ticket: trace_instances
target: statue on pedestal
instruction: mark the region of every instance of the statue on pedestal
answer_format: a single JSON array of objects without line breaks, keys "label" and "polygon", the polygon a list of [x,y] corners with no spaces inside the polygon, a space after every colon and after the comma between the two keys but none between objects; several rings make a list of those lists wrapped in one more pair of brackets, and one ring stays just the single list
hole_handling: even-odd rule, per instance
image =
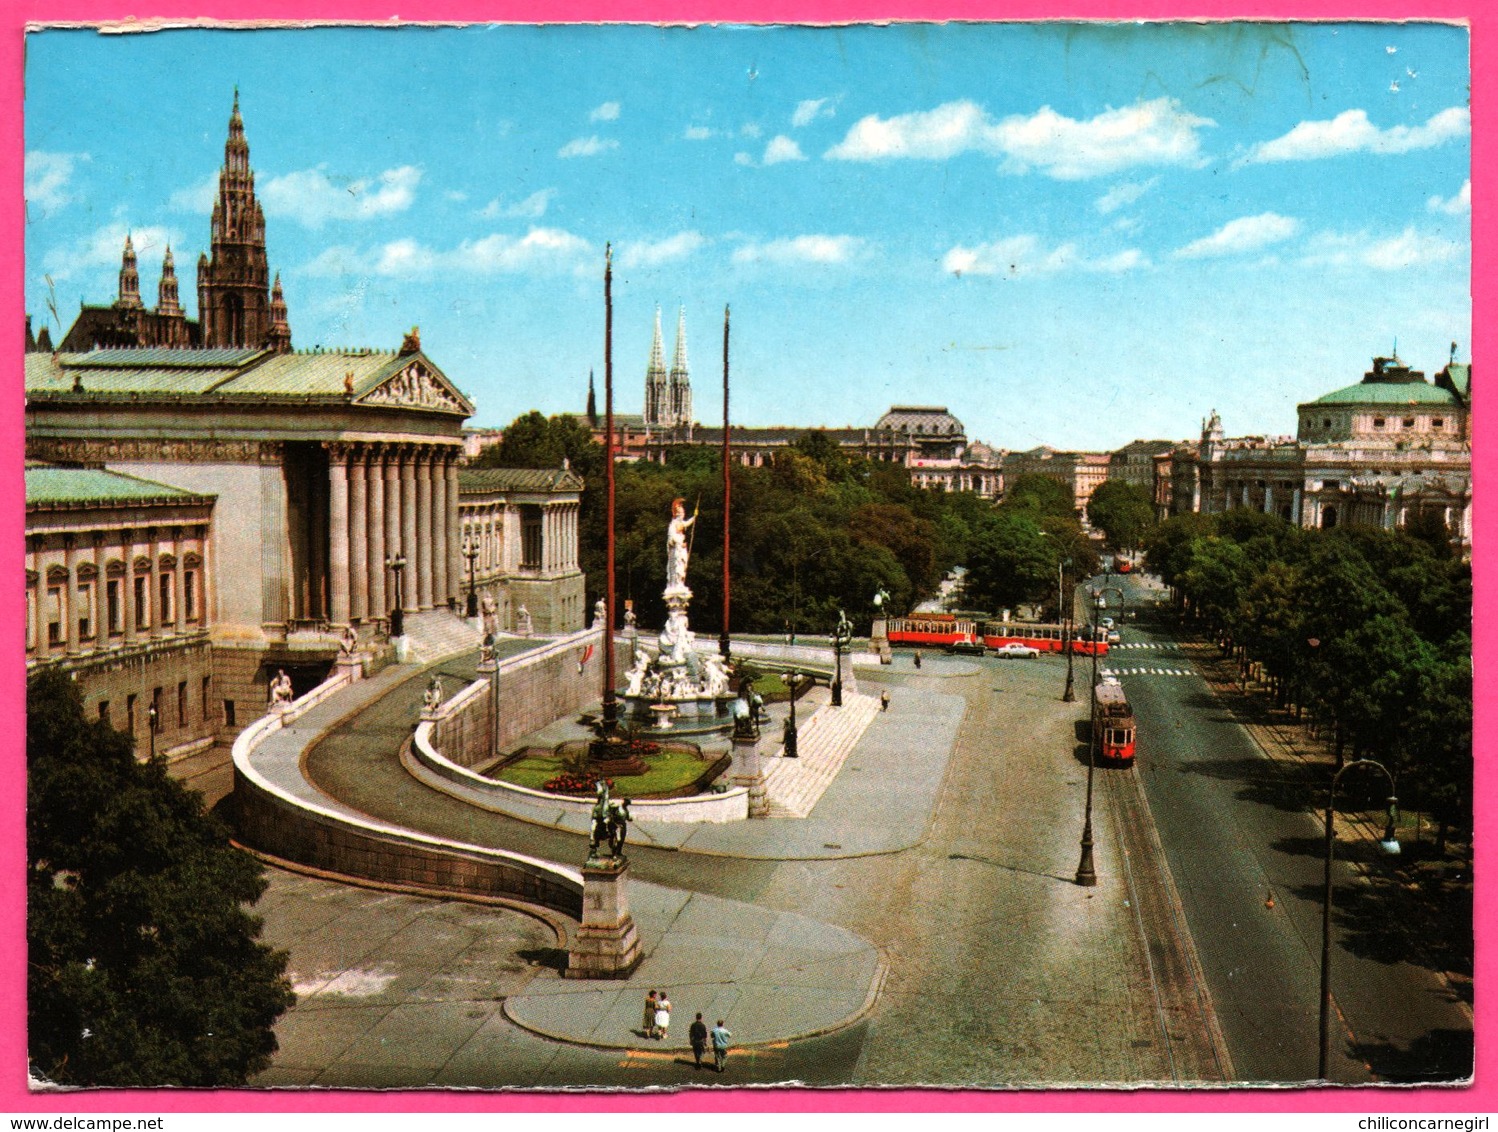
[{"label": "statue on pedestal", "polygon": [[492,593],[486,590],[480,599],[480,609],[482,622],[485,633],[491,637],[498,631],[497,606]]},{"label": "statue on pedestal", "polygon": [[591,813],[591,828],[588,861],[599,860],[600,845],[607,844],[609,858],[622,862],[628,824],[631,818],[628,800],[611,800],[607,781],[600,780],[597,785],[597,798]]},{"label": "statue on pedestal", "polygon": [[533,630],[531,614],[525,606],[521,605],[518,610],[516,619],[517,623],[517,632],[523,637],[531,637]]},{"label": "statue on pedestal", "polygon": [[593,620],[590,628],[595,629],[603,626],[607,617],[607,604],[605,598],[600,597],[595,604],[593,611]]},{"label": "statue on pedestal", "polygon": [[493,633],[487,633],[481,642],[479,667],[493,666],[496,660],[495,641]]},{"label": "statue on pedestal", "polygon": [[424,696],[424,704],[423,717],[434,717],[442,706],[444,698],[440,674],[434,674]]},{"label": "statue on pedestal", "polygon": [[358,634],[352,625],[345,627],[340,642],[340,660],[347,662],[353,658],[358,646]]},{"label": "statue on pedestal", "polygon": [[291,704],[294,698],[294,693],[290,677],[285,673],[284,669],[279,669],[276,677],[272,679],[269,687],[272,709],[282,710]]},{"label": "statue on pedestal", "polygon": [[697,520],[696,510],[690,518],[685,517],[684,499],[678,498],[672,502],[672,518],[668,526],[667,545],[666,588],[668,592],[674,589],[686,589],[686,577],[690,552],[687,536],[687,532]]}]

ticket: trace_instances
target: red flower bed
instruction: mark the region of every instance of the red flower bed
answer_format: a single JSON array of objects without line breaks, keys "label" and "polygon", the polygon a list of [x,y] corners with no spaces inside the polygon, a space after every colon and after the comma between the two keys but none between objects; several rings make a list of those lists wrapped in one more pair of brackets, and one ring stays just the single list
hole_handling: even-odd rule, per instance
[{"label": "red flower bed", "polygon": [[660,749],[659,743],[637,738],[596,739],[589,744],[589,756],[596,759],[623,759],[635,756],[644,757],[658,753]]},{"label": "red flower bed", "polygon": [[[594,771],[585,771],[581,772],[566,772],[549,780],[543,784],[542,789],[547,792],[569,795],[595,795],[600,778]],[[603,779],[612,790],[614,784],[612,779]]]}]

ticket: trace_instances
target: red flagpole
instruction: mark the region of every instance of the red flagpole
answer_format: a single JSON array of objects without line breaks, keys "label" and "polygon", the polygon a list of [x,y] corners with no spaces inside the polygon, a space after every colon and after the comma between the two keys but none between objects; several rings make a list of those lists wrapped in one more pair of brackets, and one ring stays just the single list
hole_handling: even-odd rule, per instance
[{"label": "red flagpole", "polygon": [[726,661],[730,656],[730,518],[731,508],[729,381],[729,343],[730,317],[729,306],[725,305],[723,336],[723,409],[724,413],[722,447],[723,505],[723,527],[722,578],[723,600],[720,639],[720,653]]},{"label": "red flagpole", "polygon": [[612,387],[612,308],[611,285],[611,243],[606,246],[604,282],[605,312],[605,431],[606,541],[605,620],[603,635],[604,654],[601,727],[605,735],[613,735],[617,722],[617,706],[615,692],[615,651],[613,647],[613,631],[615,623],[615,508],[614,425]]}]

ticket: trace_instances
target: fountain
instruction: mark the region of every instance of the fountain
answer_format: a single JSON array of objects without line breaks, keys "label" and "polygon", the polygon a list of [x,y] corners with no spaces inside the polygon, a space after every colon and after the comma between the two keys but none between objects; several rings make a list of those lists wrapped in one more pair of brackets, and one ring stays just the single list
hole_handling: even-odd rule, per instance
[{"label": "fountain", "polygon": [[689,627],[688,608],[693,594],[685,582],[690,553],[690,534],[698,516],[685,517],[684,500],[677,498],[672,505],[672,518],[668,526],[666,584],[663,595],[667,609],[666,623],[657,639],[657,652],[653,655],[638,641],[621,695],[621,724],[630,731],[646,735],[725,734],[733,727],[731,679],[726,663],[718,653],[698,653],[694,647],[695,635]]}]

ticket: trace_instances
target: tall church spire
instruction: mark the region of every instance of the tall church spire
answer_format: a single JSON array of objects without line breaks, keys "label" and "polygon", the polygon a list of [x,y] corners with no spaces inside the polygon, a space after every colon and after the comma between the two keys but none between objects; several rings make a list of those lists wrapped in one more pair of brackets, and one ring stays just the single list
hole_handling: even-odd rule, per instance
[{"label": "tall church spire", "polygon": [[210,347],[261,347],[273,344],[275,316],[272,312],[263,213],[255,195],[254,180],[236,86],[211,224],[211,254],[200,259],[198,272],[199,314],[202,326],[202,345]]},{"label": "tall church spire", "polygon": [[679,311],[674,357],[669,377],[668,396],[668,409],[669,423],[674,426],[689,427],[692,421],[691,390],[687,358],[684,306]]},{"label": "tall church spire", "polygon": [[127,233],[122,256],[122,264],[119,276],[118,296],[115,306],[122,309],[140,309],[143,305],[140,295],[137,257],[133,245],[131,235]]},{"label": "tall church spire", "polygon": [[646,376],[644,423],[648,426],[659,426],[669,424],[668,375],[665,365],[661,331],[660,308],[656,307],[654,329],[650,360]]},{"label": "tall church spire", "polygon": [[167,245],[158,290],[157,314],[179,316],[182,312],[180,304],[177,279],[174,268],[174,261],[170,245]]}]

